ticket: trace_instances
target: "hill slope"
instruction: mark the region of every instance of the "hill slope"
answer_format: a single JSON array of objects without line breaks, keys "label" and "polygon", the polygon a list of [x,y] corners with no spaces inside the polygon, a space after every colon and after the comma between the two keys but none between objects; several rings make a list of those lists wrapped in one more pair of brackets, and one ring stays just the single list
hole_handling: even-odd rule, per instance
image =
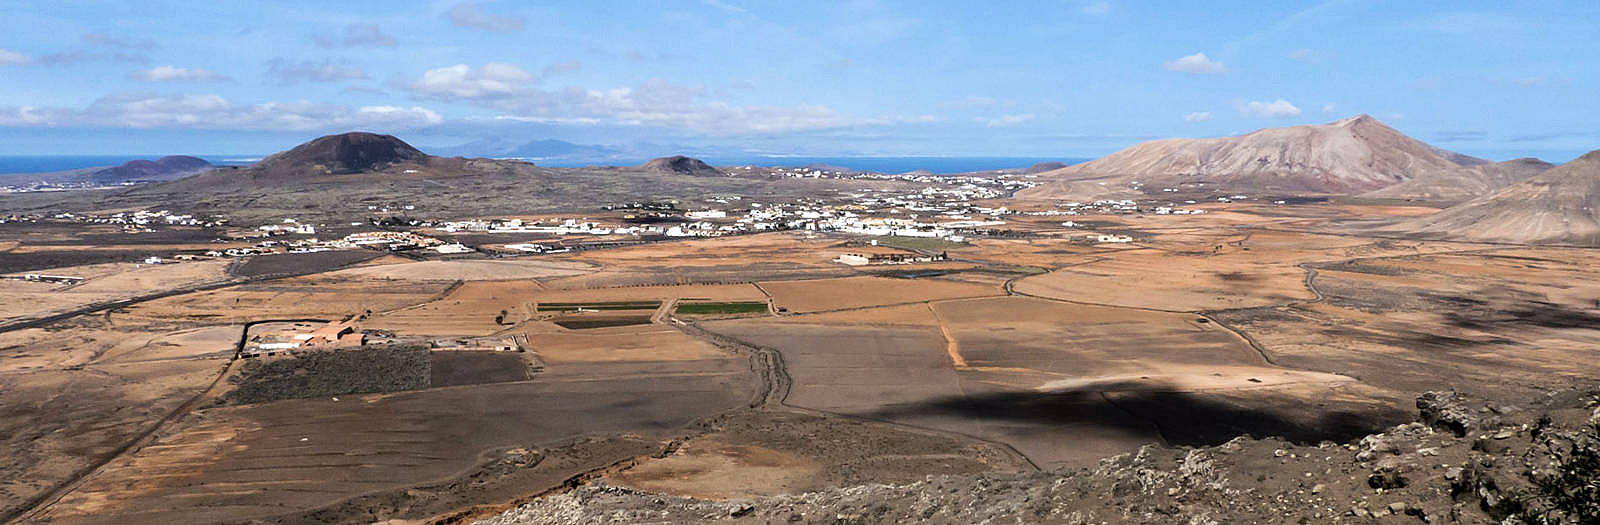
[{"label": "hill slope", "polygon": [[[1440,149],[1409,137],[1365,114],[1326,124],[1263,129],[1241,136],[1203,139],[1168,139],[1141,143],[1097,160],[1040,174],[1048,183],[1018,194],[1023,197],[1056,198],[1075,193],[1105,193],[1174,188],[1253,192],[1319,193],[1354,195],[1392,187],[1422,177],[1426,182],[1392,191],[1394,197],[1423,198],[1442,187],[1473,189],[1497,184],[1504,179],[1527,174],[1522,165],[1474,170],[1490,162]],[[1465,184],[1452,183],[1458,179],[1471,181]]]},{"label": "hill slope", "polygon": [[670,173],[709,176],[721,176],[722,172],[700,160],[680,155],[681,156],[662,157],[651,160],[639,167],[646,171],[660,173]]},{"label": "hill slope", "polygon": [[1599,149],[1566,164],[1553,168],[1534,177],[1485,196],[1451,207],[1437,213],[1397,224],[1389,229],[1427,235],[1483,241],[1526,243],[1550,243],[1600,245],[1600,155]]},{"label": "hill slope", "polygon": [[1362,195],[1370,198],[1415,199],[1458,202],[1485,195],[1533,177],[1555,166],[1536,158],[1521,158],[1508,161],[1471,166],[1456,170],[1426,171],[1419,173],[1413,178],[1404,182],[1376,190]]},{"label": "hill slope", "polygon": [[321,171],[327,174],[346,174],[366,172],[399,163],[427,161],[430,157],[396,137],[362,132],[351,132],[320,137],[290,150],[269,156],[253,167],[271,173],[283,173],[295,171]]},{"label": "hill slope", "polygon": [[118,166],[98,170],[89,175],[90,180],[97,183],[110,184],[138,181],[153,181],[170,180],[210,169],[214,166],[208,161],[190,156],[164,156],[154,161],[144,160],[133,160]]}]

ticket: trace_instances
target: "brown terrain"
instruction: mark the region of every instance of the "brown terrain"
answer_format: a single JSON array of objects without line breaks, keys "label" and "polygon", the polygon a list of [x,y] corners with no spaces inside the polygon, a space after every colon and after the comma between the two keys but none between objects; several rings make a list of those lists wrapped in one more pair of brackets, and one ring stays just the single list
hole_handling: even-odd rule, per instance
[{"label": "brown terrain", "polygon": [[1141,143],[1097,160],[1039,174],[1047,183],[1019,193],[1021,197],[1074,199],[1137,194],[1173,189],[1283,194],[1363,194],[1394,199],[1463,200],[1484,194],[1535,175],[1546,165],[1530,159],[1495,163],[1436,148],[1409,137],[1365,114],[1323,125],[1310,125],[1265,129],[1235,137],[1200,139],[1168,139]]},{"label": "brown terrain", "polygon": [[660,173],[672,173],[711,176],[721,176],[722,172],[698,159],[684,156],[674,156],[653,159],[640,166],[642,170]]},{"label": "brown terrain", "polygon": [[1388,229],[1399,231],[1419,233],[1434,237],[1446,237],[1498,242],[1525,243],[1595,245],[1600,244],[1600,180],[1600,151],[1595,151],[1525,181],[1431,215],[1404,222]]},{"label": "brown terrain", "polygon": [[[1451,208],[1374,199],[1197,203],[1202,215],[1085,212],[1063,227],[1061,215],[1004,215],[1007,231],[951,242],[796,230],[622,243],[561,253],[513,257],[358,249],[141,265],[126,257],[210,249],[219,231],[195,226],[128,234],[101,225],[41,221],[0,226],[0,275],[69,274],[81,282],[0,281],[0,495],[0,523],[648,523],[1125,522],[1152,523],[1495,523],[1537,515],[1582,516],[1566,495],[1600,464],[1596,387],[1600,308],[1591,208],[1598,153]],[[1209,185],[1270,184],[1283,191],[1357,194],[1420,180],[1514,182],[1492,165],[1428,147],[1365,117],[1235,139],[1159,143],[1042,175],[1058,180],[999,203],[1023,214],[1056,210],[1059,189],[1093,181],[1089,167],[1129,166],[1106,181],[1189,179],[1199,165]],[[320,139],[253,168],[229,169],[76,204],[107,211],[142,199],[197,195],[202,207],[267,198],[256,185],[269,184],[336,202],[358,185],[475,191],[498,175],[559,186],[599,174],[499,161],[429,158],[390,136],[348,135]],[[605,172],[691,192],[716,179],[723,194],[837,196],[842,189],[921,187],[883,181],[795,181],[628,170]],[[279,334],[315,330],[349,322],[356,345],[245,353]],[[904,264],[848,266],[832,261],[844,253],[948,257]],[[1132,152],[1158,150],[1204,162],[1131,163]],[[1256,170],[1248,156],[1290,142],[1291,146]],[[1132,242],[1086,242],[1084,232],[1116,232]],[[44,206],[43,196],[23,196],[0,204]]]}]

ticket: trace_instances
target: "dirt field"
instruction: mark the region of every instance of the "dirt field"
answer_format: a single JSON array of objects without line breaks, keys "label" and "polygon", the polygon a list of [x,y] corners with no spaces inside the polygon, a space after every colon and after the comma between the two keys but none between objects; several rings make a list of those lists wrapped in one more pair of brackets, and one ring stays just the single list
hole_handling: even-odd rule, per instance
[{"label": "dirt field", "polygon": [[1223,313],[1222,317],[1253,334],[1279,361],[1292,366],[1357,375],[1370,383],[1396,389],[1415,390],[1446,382],[1461,390],[1483,394],[1531,392],[1594,377],[1595,344],[1600,341],[1600,307],[1593,299],[1600,291],[1594,281],[1583,277],[1600,255],[1588,250],[1513,249],[1364,260],[1356,264],[1323,265],[1314,283],[1328,299],[1314,304]]},{"label": "dirt field", "polygon": [[848,278],[795,281],[767,281],[760,283],[762,289],[772,295],[775,306],[796,313],[828,311],[945,299],[1003,295],[1003,291],[993,287],[970,283],[930,279],[901,279],[878,277],[852,277]]},{"label": "dirt field", "polygon": [[842,485],[914,481],[927,475],[998,471],[1020,471],[1032,468],[1016,456],[994,446],[956,436],[867,421],[825,417],[813,414],[782,412],[742,412],[714,420],[712,433],[687,441],[670,456],[648,459],[633,468],[607,476],[606,481],[618,485],[678,494],[697,493],[710,498],[743,498],[766,494],[795,493]]},{"label": "dirt field", "polygon": [[552,288],[598,288],[631,286],[718,283],[745,283],[768,280],[803,279],[856,275],[863,270],[831,262],[842,251],[856,251],[845,247],[849,244],[837,238],[797,232],[774,232],[761,234],[654,243],[628,247],[556,255],[552,259],[581,261],[604,267],[606,271],[588,275],[547,280],[546,284]]},{"label": "dirt field", "polygon": [[521,356],[515,353],[480,351],[437,351],[432,353],[431,386],[436,387],[523,381],[530,378],[529,363]]},{"label": "dirt field", "polygon": [[764,301],[767,297],[760,289],[750,284],[726,284],[718,285],[635,286],[631,287],[585,289],[577,290],[543,290],[533,294],[530,299],[541,302],[582,302],[586,301],[603,302],[661,300],[757,301]]},{"label": "dirt field", "polygon": [[[936,301],[922,311],[906,307],[884,312],[867,311],[786,318],[706,322],[711,330],[780,351],[794,383],[787,404],[959,433],[1007,443],[1041,465],[1080,466],[1148,442],[1199,443],[1235,432],[1285,432],[1309,440],[1344,437],[1365,428],[1362,418],[1395,416],[1380,405],[1363,401],[1349,392],[1368,394],[1373,390],[1347,377],[1271,367],[1240,337],[1193,315],[1069,304],[1022,298]],[[1169,429],[1191,427],[1182,434]]]},{"label": "dirt field", "polygon": [[522,280],[518,281],[474,281],[451,287],[442,298],[417,305],[374,313],[364,324],[368,328],[390,330],[406,335],[433,336],[486,336],[506,329],[531,317],[533,313],[529,298],[542,287],[535,281]]},{"label": "dirt field", "polygon": [[609,330],[579,331],[567,331],[556,333],[528,333],[532,350],[541,361],[555,365],[566,363],[651,361],[688,361],[710,359],[726,359],[730,357],[727,353],[704,341],[688,336],[677,330],[657,325],[639,325]]},{"label": "dirt field", "polygon": [[740,405],[751,396],[747,366],[734,360],[575,365],[553,367],[534,381],[433,389],[420,391],[284,401],[259,405],[208,409],[152,445],[114,462],[50,509],[42,518],[48,523],[119,523],[173,520],[188,522],[247,519],[324,506],[367,492],[425,483],[456,476],[479,462],[484,451],[515,446],[550,446],[592,433],[659,433],[678,428],[695,418]]},{"label": "dirt field", "polygon": [[1296,266],[1300,263],[1391,255],[1410,255],[1464,249],[1459,244],[1376,241],[1336,236],[1280,232],[1253,232],[1227,235],[1199,232],[1172,232],[1156,234],[1133,248],[1099,254],[1058,268],[1050,273],[1018,279],[1013,288],[1019,293],[1091,303],[1177,311],[1194,311],[1265,306],[1315,299],[1304,285],[1305,271]]},{"label": "dirt field", "polygon": [[112,319],[216,322],[241,322],[266,319],[301,318],[338,318],[370,311],[377,313],[407,307],[434,299],[449,287],[448,282],[419,282],[387,283],[380,281],[342,281],[313,276],[277,280],[163,298],[120,309],[112,315]]},{"label": "dirt field", "polygon": [[59,369],[0,373],[0,441],[6,449],[0,461],[0,513],[18,509],[23,503],[50,490],[108,455],[117,454],[125,443],[152,428],[156,422],[208,386],[221,370],[225,359],[175,359],[158,361],[84,366],[80,369]]},{"label": "dirt field", "polygon": [[93,303],[110,301],[169,289],[227,280],[227,261],[196,261],[173,264],[150,265],[123,263],[53,268],[39,273],[86,278],[81,282],[69,285],[9,280],[0,280],[0,321],[29,317],[37,317],[74,309]]},{"label": "dirt field", "polygon": [[542,279],[585,274],[594,270],[593,266],[581,262],[526,258],[505,260],[465,260],[402,262],[354,267],[327,273],[326,277],[336,279],[398,280],[405,281],[497,281],[519,279]]}]

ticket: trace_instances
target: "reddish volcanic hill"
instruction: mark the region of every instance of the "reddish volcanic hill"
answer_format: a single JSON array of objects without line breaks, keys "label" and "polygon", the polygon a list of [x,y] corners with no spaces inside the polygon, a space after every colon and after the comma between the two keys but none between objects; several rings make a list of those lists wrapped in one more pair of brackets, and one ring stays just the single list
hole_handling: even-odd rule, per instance
[{"label": "reddish volcanic hill", "polygon": [[724,175],[721,171],[698,159],[684,156],[672,156],[653,159],[640,166],[642,170],[663,173],[672,173],[696,175]]},{"label": "reddish volcanic hill", "polygon": [[269,156],[254,167],[269,172],[299,171],[309,169],[328,174],[346,174],[366,172],[381,169],[390,165],[407,162],[425,162],[429,156],[394,136],[362,132],[351,132],[321,137],[300,145],[290,150]]}]

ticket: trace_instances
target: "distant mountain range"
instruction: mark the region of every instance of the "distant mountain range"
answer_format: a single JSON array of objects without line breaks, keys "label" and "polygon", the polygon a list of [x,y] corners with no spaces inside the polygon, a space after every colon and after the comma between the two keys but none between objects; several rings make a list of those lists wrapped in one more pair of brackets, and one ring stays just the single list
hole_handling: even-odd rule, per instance
[{"label": "distant mountain range", "polygon": [[1551,165],[1532,159],[1495,163],[1434,147],[1405,135],[1370,116],[1362,115],[1326,124],[1264,129],[1240,136],[1202,139],[1167,139],[1141,143],[1096,160],[1038,174],[1047,183],[1020,193],[1023,197],[1048,198],[1090,197],[1100,195],[1158,193],[1167,189],[1296,194],[1364,195],[1372,197],[1460,202],[1530,178]]}]

